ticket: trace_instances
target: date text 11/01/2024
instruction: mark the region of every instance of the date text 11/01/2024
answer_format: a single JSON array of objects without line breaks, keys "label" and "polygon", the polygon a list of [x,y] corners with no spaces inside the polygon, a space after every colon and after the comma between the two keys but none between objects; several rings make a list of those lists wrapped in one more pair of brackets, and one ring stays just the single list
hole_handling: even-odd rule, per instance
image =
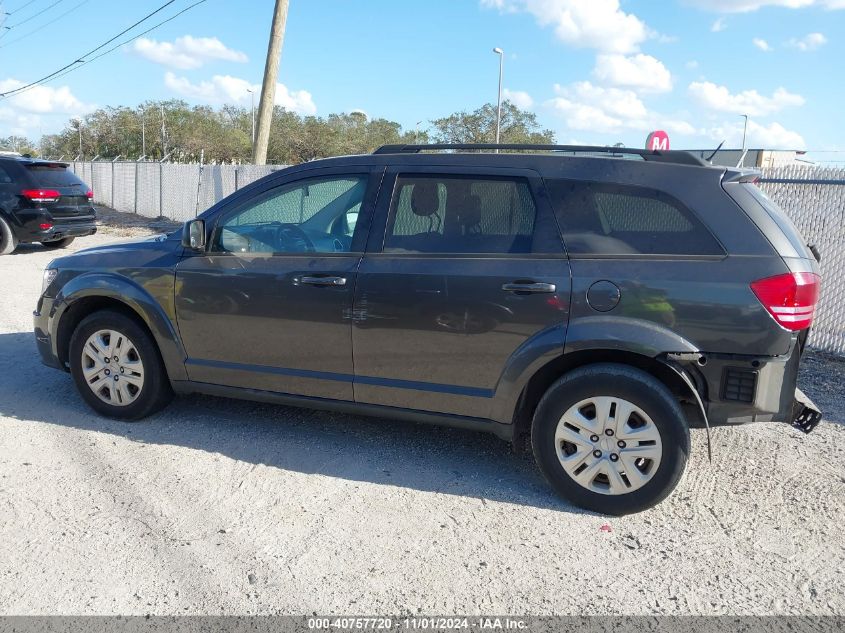
[{"label": "date text 11/01/2024", "polygon": [[309,630],[391,630],[395,629],[410,630],[457,630],[468,629],[491,630],[523,630],[527,628],[526,621],[507,617],[486,617],[481,616],[472,618],[464,617],[419,617],[395,619],[387,617],[357,617],[309,618],[307,624]]}]

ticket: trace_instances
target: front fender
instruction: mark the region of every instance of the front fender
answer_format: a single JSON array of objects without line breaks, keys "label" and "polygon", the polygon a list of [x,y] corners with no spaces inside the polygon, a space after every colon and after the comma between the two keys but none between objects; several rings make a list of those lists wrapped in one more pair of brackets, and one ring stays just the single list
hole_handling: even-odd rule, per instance
[{"label": "front fender", "polygon": [[[54,353],[58,359],[57,336],[62,319],[72,307],[81,300],[88,298],[108,299],[121,303],[133,311],[146,325],[154,337],[171,381],[186,380],[187,376],[184,363],[186,356],[180,340],[172,321],[162,305],[143,287],[134,280],[114,273],[95,272],[80,275],[68,281],[61,289],[53,300],[49,315],[49,329]],[[169,274],[169,297],[172,305],[173,275]]]}]

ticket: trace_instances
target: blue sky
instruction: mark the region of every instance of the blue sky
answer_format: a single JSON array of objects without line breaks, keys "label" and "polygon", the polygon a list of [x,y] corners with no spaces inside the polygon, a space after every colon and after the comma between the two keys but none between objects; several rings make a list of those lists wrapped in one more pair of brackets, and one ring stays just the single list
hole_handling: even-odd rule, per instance
[{"label": "blue sky", "polygon": [[[839,114],[845,91],[841,61],[845,56],[845,0],[291,0],[276,102],[303,113],[320,115],[361,109],[372,117],[388,117],[410,128],[461,109],[474,109],[496,99],[498,63],[493,46],[505,49],[504,86],[514,102],[535,112],[543,126],[555,130],[559,142],[643,144],[649,130],[667,129],[674,147],[739,146],[744,112],[750,115],[749,145],[817,150],[845,150],[845,130]],[[53,82],[0,102],[0,137],[15,133],[34,137],[60,129],[69,118],[106,105],[135,105],[147,99],[182,98],[191,103],[250,105],[249,88],[260,84],[273,5],[272,0],[208,0],[147,36]],[[165,0],[0,0],[0,48],[0,94],[58,69],[161,5]],[[152,25],[195,1],[177,0],[146,24]]]}]

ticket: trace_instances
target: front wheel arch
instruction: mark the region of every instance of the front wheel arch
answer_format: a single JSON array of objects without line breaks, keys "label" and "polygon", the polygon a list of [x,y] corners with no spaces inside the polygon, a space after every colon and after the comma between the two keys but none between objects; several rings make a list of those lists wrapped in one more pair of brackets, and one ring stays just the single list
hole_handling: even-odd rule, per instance
[{"label": "front wheel arch", "polygon": [[150,337],[155,342],[155,337],[142,316],[134,309],[126,303],[114,298],[101,296],[92,296],[77,299],[63,312],[56,331],[56,347],[61,367],[68,367],[70,340],[78,326],[87,316],[100,311],[111,311],[120,313],[135,321]]}]

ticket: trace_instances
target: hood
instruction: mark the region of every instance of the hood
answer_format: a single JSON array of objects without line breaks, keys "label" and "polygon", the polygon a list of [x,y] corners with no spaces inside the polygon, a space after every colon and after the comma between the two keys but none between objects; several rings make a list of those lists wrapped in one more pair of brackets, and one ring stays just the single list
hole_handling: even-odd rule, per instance
[{"label": "hood", "polygon": [[48,266],[55,268],[76,268],[85,267],[96,268],[111,267],[142,266],[165,255],[181,253],[181,246],[180,231],[170,234],[155,235],[127,241],[87,248],[70,255],[56,259]]}]

